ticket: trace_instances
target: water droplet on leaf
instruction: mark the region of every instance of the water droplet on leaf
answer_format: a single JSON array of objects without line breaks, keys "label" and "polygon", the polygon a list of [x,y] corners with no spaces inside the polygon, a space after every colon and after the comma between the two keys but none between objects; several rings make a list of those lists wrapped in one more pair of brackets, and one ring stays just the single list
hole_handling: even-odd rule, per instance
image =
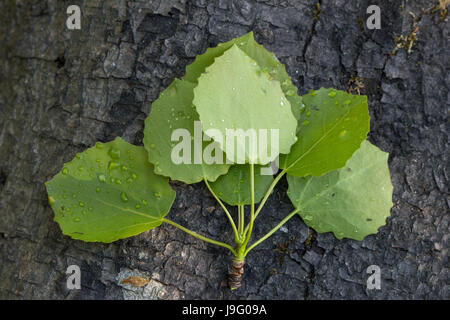
[{"label": "water droplet on leaf", "polygon": [[346,135],[347,131],[348,130],[342,130],[339,134],[339,138],[341,138],[341,139]]},{"label": "water droplet on leaf", "polygon": [[119,163],[112,161],[110,161],[108,167],[109,170],[112,170],[117,168],[121,165]]},{"label": "water droplet on leaf", "polygon": [[48,198],[48,202],[50,206],[54,204],[55,200],[52,196],[49,196]]},{"label": "water droplet on leaf", "polygon": [[111,147],[108,153],[112,159],[116,159],[116,160],[120,159],[120,150],[114,147]]}]

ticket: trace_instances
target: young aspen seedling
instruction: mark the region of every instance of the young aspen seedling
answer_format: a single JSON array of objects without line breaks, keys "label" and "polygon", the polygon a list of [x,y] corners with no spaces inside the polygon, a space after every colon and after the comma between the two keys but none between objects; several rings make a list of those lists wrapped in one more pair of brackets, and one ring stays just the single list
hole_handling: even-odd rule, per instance
[{"label": "young aspen seedling", "polygon": [[[173,81],[152,105],[150,114],[145,122],[144,147],[132,145],[119,138],[107,143],[99,143],[79,154],[46,184],[49,202],[63,233],[75,239],[93,242],[110,242],[135,235],[167,223],[203,241],[228,249],[233,255],[228,284],[232,290],[240,287],[246,256],[259,244],[268,238],[294,216],[300,216],[307,225],[319,233],[332,232],[339,240],[345,237],[361,241],[367,235],[376,233],[385,222],[392,206],[392,188],[387,161],[388,155],[366,140],[369,129],[368,98],[333,89],[312,90],[300,98],[293,83],[278,59],[255,41],[251,32],[243,36],[209,49],[188,66],[184,77]],[[189,184],[203,181],[225,213],[234,235],[234,246],[199,234],[166,218],[175,198],[175,193],[169,184],[169,178]],[[253,241],[252,233],[254,225],[272,191],[283,176],[287,176],[289,197],[294,209],[265,235]],[[261,168],[278,157],[281,170],[275,177],[261,174]],[[264,141],[259,150],[245,140],[253,132]],[[225,203],[236,208],[237,216],[236,222]],[[228,148],[236,137],[237,145]],[[193,137],[205,135],[200,141]],[[250,216],[245,217],[246,205]],[[276,139],[267,135],[274,132]],[[231,128],[235,133],[230,138]]]}]

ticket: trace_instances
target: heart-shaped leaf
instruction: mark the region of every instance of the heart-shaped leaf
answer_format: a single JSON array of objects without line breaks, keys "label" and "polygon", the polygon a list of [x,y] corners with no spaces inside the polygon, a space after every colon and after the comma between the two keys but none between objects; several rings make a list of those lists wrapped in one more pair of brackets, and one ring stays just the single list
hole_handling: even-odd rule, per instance
[{"label": "heart-shaped leaf", "polygon": [[208,48],[205,53],[197,56],[193,63],[186,67],[186,73],[183,79],[197,84],[199,76],[205,71],[207,67],[213,64],[215,59],[223,54],[228,49],[235,45],[243,51],[251,58],[256,61],[263,72],[267,72],[272,78],[280,82],[283,91],[287,99],[290,103],[292,112],[296,119],[300,119],[300,109],[301,99],[297,93],[297,88],[295,87],[285,69],[285,66],[279,61],[275,55],[267,50],[261,45],[256,42],[252,31],[240,37],[224,43],[220,43],[217,47]]},{"label": "heart-shaped leaf", "polygon": [[[230,161],[240,164],[245,163],[266,164],[275,159],[279,153],[288,153],[292,144],[297,140],[295,135],[297,122],[291,111],[289,102],[281,90],[280,84],[277,80],[273,80],[269,74],[262,71],[257,63],[236,46],[234,45],[215,61],[198,79],[198,86],[194,88],[194,98],[193,102],[200,117],[204,130],[214,129],[219,131],[224,138],[222,141],[215,139]],[[255,148],[251,148],[245,135],[254,137]],[[235,130],[236,137],[228,135],[229,130]],[[231,141],[236,148],[232,149],[226,145]],[[278,139],[272,139],[272,135],[278,134]]]},{"label": "heart-shaped leaf", "polygon": [[327,172],[343,167],[346,162],[366,138],[369,128],[369,116],[366,96],[351,95],[343,91],[322,88],[316,91],[312,90],[309,94],[303,96],[302,101],[304,105],[297,135],[298,141],[293,145],[289,154],[280,156],[280,167],[287,170],[289,174],[301,177],[309,175],[319,176]]},{"label": "heart-shaped leaf", "polygon": [[[209,164],[205,161],[204,152],[209,150],[207,146],[220,148],[215,141],[202,141],[202,131],[197,113],[192,103],[195,84],[186,81],[175,79],[169,87],[162,92],[160,96],[152,105],[150,114],[145,121],[144,138],[143,142],[148,154],[149,161],[155,165],[155,173],[166,176],[174,180],[178,180],[187,183],[195,183],[206,179],[210,181],[216,180],[218,176],[225,174],[231,165],[226,163],[225,155],[220,156],[220,160]],[[176,142],[172,141],[172,135],[176,130],[187,135],[178,137],[182,141]],[[184,151],[178,149],[177,145],[185,146]],[[186,156],[186,161],[181,162],[183,156]],[[197,131],[195,125],[194,121],[197,121]]]},{"label": "heart-shaped leaf", "polygon": [[[227,174],[219,177],[216,181],[211,183],[210,185],[216,195],[227,204],[235,206],[240,205],[251,205],[250,182],[250,165],[246,164],[244,165],[235,165],[230,168]],[[260,172],[261,166],[254,166],[254,195],[255,203],[259,203],[273,180],[273,175],[261,175]]]},{"label": "heart-shaped leaf", "polygon": [[368,141],[364,141],[361,146],[348,161],[345,167],[328,173],[319,177],[309,176],[305,178],[296,177],[288,175],[287,179],[289,184],[288,195],[295,207],[299,209],[299,213],[307,225],[320,233],[331,232],[339,239],[345,237],[361,241],[367,235],[377,233],[379,227],[384,225],[392,207],[392,195],[393,187],[391,183],[387,161],[388,153],[382,151]]},{"label": "heart-shaped leaf", "polygon": [[120,138],[107,143],[98,143],[93,147],[79,154],[46,184],[50,204],[55,214],[55,220],[60,226],[64,234],[68,235],[73,238],[91,242],[110,242],[123,238],[129,237],[159,226],[162,222],[163,217],[168,213],[175,198],[175,193],[168,183],[168,179],[154,174],[153,167],[147,160],[147,153],[144,148],[131,145]]}]

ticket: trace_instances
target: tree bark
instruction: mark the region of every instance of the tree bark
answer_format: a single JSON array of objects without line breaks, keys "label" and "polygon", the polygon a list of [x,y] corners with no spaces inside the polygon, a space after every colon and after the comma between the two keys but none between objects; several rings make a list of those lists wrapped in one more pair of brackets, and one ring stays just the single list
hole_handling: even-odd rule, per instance
[{"label": "tree bark", "polygon": [[[400,2],[380,0],[381,30],[369,30],[365,24],[370,1],[320,1],[320,8],[312,0],[128,1],[49,1],[34,2],[2,1],[0,13],[0,250],[0,298],[12,299],[312,299],[449,298],[447,281],[449,171],[447,110],[449,85],[448,20],[441,10],[421,11],[438,4],[427,0]],[[315,234],[297,217],[246,257],[246,273],[240,289],[232,291],[219,285],[226,279],[229,255],[225,250],[200,242],[167,225],[131,238],[108,244],[86,243],[63,236],[48,205],[44,184],[79,152],[94,145],[96,141],[110,141],[118,135],[135,144],[142,144],[143,122],[157,96],[174,78],[183,76],[186,65],[207,48],[252,30],[258,40],[284,63],[300,94],[322,87],[333,87],[368,96],[371,119],[370,141],[390,154],[389,162],[394,189],[394,206],[385,226],[362,242],[335,239],[331,234]],[[203,186],[172,183],[178,195],[169,217],[200,233],[226,241],[232,237],[223,213]],[[282,183],[270,198],[255,227],[254,240],[268,231],[292,209]],[[78,4],[81,10],[81,31],[66,28],[67,6]],[[382,273],[381,290],[368,290],[366,268],[378,264]],[[81,267],[81,290],[68,290],[66,270],[71,264]],[[135,288],[120,282],[133,274],[149,279],[147,287]]]}]

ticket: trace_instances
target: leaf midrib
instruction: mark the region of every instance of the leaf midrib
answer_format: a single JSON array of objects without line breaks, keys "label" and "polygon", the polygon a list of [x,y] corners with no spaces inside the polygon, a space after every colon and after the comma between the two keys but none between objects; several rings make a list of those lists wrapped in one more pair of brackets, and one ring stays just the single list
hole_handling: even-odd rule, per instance
[{"label": "leaf midrib", "polygon": [[136,215],[143,216],[150,219],[155,220],[160,220],[163,218],[157,218],[155,217],[141,212],[126,208],[123,208],[108,202],[106,202],[98,198],[93,198],[89,196],[87,196],[85,197],[93,200],[96,201],[103,203],[106,206],[112,207],[117,209],[121,211],[126,211]]}]

